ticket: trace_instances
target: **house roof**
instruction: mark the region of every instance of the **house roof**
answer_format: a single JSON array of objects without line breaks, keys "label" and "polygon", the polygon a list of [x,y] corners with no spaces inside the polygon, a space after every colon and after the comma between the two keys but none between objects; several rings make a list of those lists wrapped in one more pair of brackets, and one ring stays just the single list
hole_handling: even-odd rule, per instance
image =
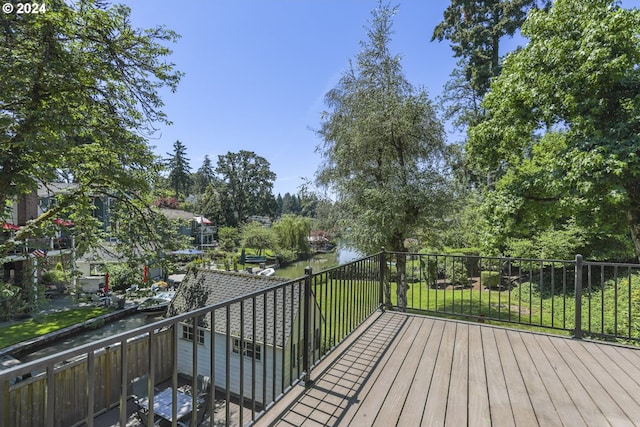
[{"label": "house roof", "polygon": [[158,210],[170,220],[182,219],[180,220],[193,221],[196,214],[183,210],[177,209],[163,208],[159,208]]},{"label": "house roof", "polygon": [[[288,281],[281,278],[215,270],[199,269],[191,269],[186,275],[169,305],[166,315],[171,316],[183,313],[203,307],[221,303],[258,291],[267,289]],[[303,283],[297,283],[290,286],[281,287],[255,298],[256,324],[255,333],[257,341],[271,345],[275,342],[277,346],[282,346],[288,339],[292,331],[292,319],[297,319],[300,297],[303,292]],[[251,340],[253,336],[253,300],[245,300],[244,305],[244,340]],[[240,303],[232,305],[230,309],[230,335],[240,337],[241,322]],[[226,308],[215,311],[215,330],[220,333],[226,333]],[[211,329],[211,314],[207,314],[200,325],[206,329]],[[264,335],[266,329],[266,342]],[[274,329],[274,319],[276,324]]]}]

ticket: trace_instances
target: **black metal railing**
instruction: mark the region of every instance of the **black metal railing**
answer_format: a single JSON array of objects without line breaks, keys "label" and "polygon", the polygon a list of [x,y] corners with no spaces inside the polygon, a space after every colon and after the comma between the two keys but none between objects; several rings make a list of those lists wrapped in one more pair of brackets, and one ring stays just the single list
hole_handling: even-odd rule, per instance
[{"label": "black metal railing", "polygon": [[[0,425],[15,426],[30,425],[64,426],[85,424],[92,427],[96,415],[119,405],[119,424],[125,425],[128,419],[127,406],[132,378],[148,375],[149,406],[153,407],[156,386],[162,383],[172,388],[175,403],[180,373],[190,378],[192,389],[196,389],[198,375],[208,375],[217,392],[209,394],[204,403],[193,394],[191,403],[196,415],[207,407],[211,425],[229,424],[234,416],[241,425],[252,423],[296,384],[309,382],[312,368],[380,307],[481,321],[495,321],[568,331],[578,338],[585,336],[640,342],[640,265],[587,262],[578,255],[573,261],[385,252],[376,254],[335,268],[317,272],[307,269],[304,276],[212,306],[205,307],[0,372]],[[398,305],[397,288],[406,281],[406,308]],[[151,410],[146,416],[151,423],[155,414]],[[178,408],[173,403],[172,414],[176,419]],[[15,378],[32,376],[15,384]],[[233,404],[240,410],[232,415]],[[215,410],[222,401],[224,410]]]},{"label": "black metal railing", "polygon": [[[195,418],[207,405],[211,424],[230,423],[233,415],[242,426],[253,421],[298,382],[308,381],[310,369],[379,307],[378,295],[380,283],[380,256],[376,255],[315,274],[308,268],[305,276],[218,304],[175,316],[137,329],[62,352],[0,372],[0,424],[15,426],[63,426],[85,424],[93,427],[95,415],[119,405],[119,423],[125,426],[130,416],[127,407],[132,380],[145,374],[148,379],[148,407],[153,408],[157,385],[163,384],[172,388],[175,403],[180,374],[190,377],[195,391],[197,375],[208,375],[217,392],[208,394],[206,402],[200,401],[193,392],[192,403]],[[145,416],[148,424],[152,425],[155,414],[152,409]],[[174,404],[171,409],[173,419],[177,418],[178,408]],[[224,411],[214,411],[222,399]],[[239,409],[236,415],[230,412],[234,404]],[[28,376],[26,380],[14,383],[14,379]]]},{"label": "black metal railing", "polygon": [[521,258],[405,253],[387,253],[385,260],[389,282],[390,305],[399,309],[397,296],[398,280],[403,280],[397,271],[398,257],[404,257],[406,262],[407,310],[447,316],[453,316],[481,322],[488,320],[571,332],[577,339],[585,336],[640,344],[640,265],[584,261],[579,254],[572,260],[525,259]]}]

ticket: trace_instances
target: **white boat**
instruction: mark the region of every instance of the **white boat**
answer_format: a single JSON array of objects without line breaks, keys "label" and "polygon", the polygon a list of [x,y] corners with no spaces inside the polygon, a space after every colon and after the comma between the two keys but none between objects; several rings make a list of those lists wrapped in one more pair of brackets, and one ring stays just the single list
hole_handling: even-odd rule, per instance
[{"label": "white boat", "polygon": [[155,295],[144,300],[138,307],[138,311],[143,312],[149,315],[156,315],[161,314],[165,312],[170,302],[175,294],[175,292],[171,291],[165,292],[160,292]]},{"label": "white boat", "polygon": [[257,273],[257,275],[268,276],[273,276],[275,273],[275,269],[271,268],[267,268]]}]

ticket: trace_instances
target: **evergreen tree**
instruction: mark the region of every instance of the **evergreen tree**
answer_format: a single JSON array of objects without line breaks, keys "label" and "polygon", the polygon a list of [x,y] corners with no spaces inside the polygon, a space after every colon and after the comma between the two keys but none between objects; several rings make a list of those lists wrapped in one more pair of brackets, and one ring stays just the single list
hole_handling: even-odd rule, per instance
[{"label": "evergreen tree", "polygon": [[203,194],[209,186],[213,184],[215,180],[215,174],[213,166],[211,160],[207,154],[205,157],[201,166],[193,176],[194,193],[198,195]]},{"label": "evergreen tree", "polygon": [[189,160],[186,156],[186,147],[181,141],[177,140],[173,145],[173,153],[167,153],[168,157],[166,161],[169,172],[168,180],[170,187],[174,190],[176,199],[181,199],[181,196],[188,196],[191,185],[191,180]]}]

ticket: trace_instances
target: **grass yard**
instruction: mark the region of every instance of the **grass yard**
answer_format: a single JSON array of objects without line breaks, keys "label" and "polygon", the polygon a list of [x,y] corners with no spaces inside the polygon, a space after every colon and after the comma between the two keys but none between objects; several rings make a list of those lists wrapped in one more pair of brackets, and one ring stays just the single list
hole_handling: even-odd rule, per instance
[{"label": "grass yard", "polygon": [[75,309],[62,311],[39,316],[25,321],[1,328],[0,329],[0,348],[4,348],[22,341],[37,337],[74,325],[110,312],[109,308],[99,307],[83,307]]},{"label": "grass yard", "polygon": [[[541,286],[539,281],[533,280],[517,284],[511,291],[467,289],[436,289],[428,287],[426,282],[411,283],[407,295],[409,311],[442,317],[463,319],[522,329],[565,335],[572,335],[575,322],[575,299],[572,289],[562,293],[560,289],[551,292],[548,286]],[[640,339],[640,276],[632,275],[615,281],[607,280],[597,288],[583,290],[582,328],[586,337],[604,335],[625,343],[637,344]],[[317,282],[313,290],[328,328],[328,337],[334,342],[340,339],[364,316],[369,308],[377,305],[378,289],[376,284],[361,280],[326,279]],[[392,281],[390,292],[393,306],[397,304],[396,283]],[[633,338],[630,343],[627,337]]]}]

